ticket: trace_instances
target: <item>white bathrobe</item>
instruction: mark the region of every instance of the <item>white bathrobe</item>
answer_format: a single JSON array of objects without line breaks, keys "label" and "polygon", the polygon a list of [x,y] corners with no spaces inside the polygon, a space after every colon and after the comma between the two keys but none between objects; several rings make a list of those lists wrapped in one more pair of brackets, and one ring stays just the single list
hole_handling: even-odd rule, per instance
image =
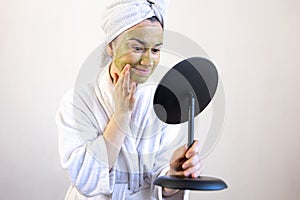
[{"label": "white bathrobe", "polygon": [[174,151],[186,142],[185,137],[186,133],[180,130],[180,125],[168,125],[160,121],[156,116],[153,109],[153,97],[156,86],[153,84],[145,83],[138,86],[136,93],[136,102],[131,117],[130,126],[131,132],[127,135],[118,157],[112,169],[109,169],[108,164],[107,152],[105,142],[103,137],[103,133],[114,111],[113,92],[114,88],[108,72],[108,66],[100,69],[97,83],[70,90],[63,98],[59,109],[56,118],[58,128],[59,144],[59,151],[62,167],[67,170],[72,183],[66,196],[66,200],[81,200],[86,199],[91,200],[114,199],[112,200],[135,199],[187,199],[189,194],[185,191],[181,191],[171,197],[166,198],[162,196],[162,192],[161,187],[153,185],[153,181],[160,175],[165,175],[168,169],[169,161]]}]

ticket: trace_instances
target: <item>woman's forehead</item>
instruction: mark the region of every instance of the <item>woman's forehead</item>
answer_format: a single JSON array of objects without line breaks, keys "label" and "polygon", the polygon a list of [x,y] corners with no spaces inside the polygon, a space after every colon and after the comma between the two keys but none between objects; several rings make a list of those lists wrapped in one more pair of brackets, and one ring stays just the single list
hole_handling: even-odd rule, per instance
[{"label": "woman's forehead", "polygon": [[132,27],[120,34],[121,35],[117,38],[120,40],[124,40],[120,43],[126,42],[132,39],[138,41],[136,40],[143,41],[145,44],[150,45],[154,45],[162,43],[163,39],[163,30],[159,22],[152,22],[149,20],[144,20],[144,21]]}]

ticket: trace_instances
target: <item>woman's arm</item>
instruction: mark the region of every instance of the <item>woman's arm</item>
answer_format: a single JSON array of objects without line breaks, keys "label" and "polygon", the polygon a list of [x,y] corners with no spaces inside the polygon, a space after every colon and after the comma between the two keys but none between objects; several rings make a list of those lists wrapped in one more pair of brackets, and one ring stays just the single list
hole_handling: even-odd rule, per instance
[{"label": "woman's arm", "polygon": [[130,130],[129,126],[131,114],[135,102],[135,98],[136,84],[130,81],[130,75],[129,71],[130,69],[130,65],[126,65],[120,75],[120,77],[114,77],[115,86],[114,91],[115,112],[109,122],[103,134],[106,144],[108,154],[109,162],[109,167],[112,168],[118,155],[125,138],[127,134]]},{"label": "woman's arm", "polygon": [[58,130],[58,142],[60,159],[62,167],[67,170],[72,183],[81,194],[85,196],[94,196],[99,194],[108,195],[113,191],[114,173],[110,169],[108,165],[108,155],[105,140],[102,134],[103,130],[99,127],[98,120],[102,121],[105,126],[106,120],[104,111],[100,106],[98,111],[100,118],[96,119],[95,115],[91,112],[93,111],[94,100],[92,95],[93,89],[89,88],[85,88],[80,91],[69,91],[64,97],[56,116],[56,122]]}]

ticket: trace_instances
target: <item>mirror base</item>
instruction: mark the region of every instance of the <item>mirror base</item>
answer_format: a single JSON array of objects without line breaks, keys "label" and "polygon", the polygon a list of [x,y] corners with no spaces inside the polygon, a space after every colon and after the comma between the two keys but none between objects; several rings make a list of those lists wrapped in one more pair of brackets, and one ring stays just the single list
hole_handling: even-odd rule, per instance
[{"label": "mirror base", "polygon": [[197,178],[193,178],[177,176],[159,176],[154,182],[155,185],[158,185],[164,187],[176,189],[185,190],[202,190],[209,191],[222,190],[227,188],[227,187],[226,183],[222,180],[217,178],[212,177],[202,176]]}]

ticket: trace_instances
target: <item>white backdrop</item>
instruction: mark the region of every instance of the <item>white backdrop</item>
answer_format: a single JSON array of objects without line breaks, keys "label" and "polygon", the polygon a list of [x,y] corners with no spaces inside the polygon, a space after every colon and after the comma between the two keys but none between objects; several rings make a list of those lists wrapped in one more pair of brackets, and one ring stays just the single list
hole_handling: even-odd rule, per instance
[{"label": "white backdrop", "polygon": [[[197,42],[217,64],[224,84],[226,99],[226,118],[223,130],[223,135],[213,152],[206,160],[205,174],[221,177],[227,181],[229,189],[217,192],[191,192],[191,199],[236,200],[280,200],[284,199],[298,200],[300,195],[300,150],[299,146],[300,136],[300,88],[300,61],[299,57],[300,47],[300,2],[296,0],[227,0],[201,1],[197,0],[181,1],[172,0],[169,10],[167,28],[185,35]],[[0,200],[46,200],[63,199],[70,182],[60,166],[57,148],[57,135],[54,117],[62,95],[70,88],[74,86],[76,76],[82,64],[87,57],[102,41],[104,35],[101,31],[100,22],[104,1],[98,0],[83,1],[75,0],[63,1],[13,0],[7,1],[1,0],[0,7],[0,127],[0,156],[1,160],[0,171]]]}]

